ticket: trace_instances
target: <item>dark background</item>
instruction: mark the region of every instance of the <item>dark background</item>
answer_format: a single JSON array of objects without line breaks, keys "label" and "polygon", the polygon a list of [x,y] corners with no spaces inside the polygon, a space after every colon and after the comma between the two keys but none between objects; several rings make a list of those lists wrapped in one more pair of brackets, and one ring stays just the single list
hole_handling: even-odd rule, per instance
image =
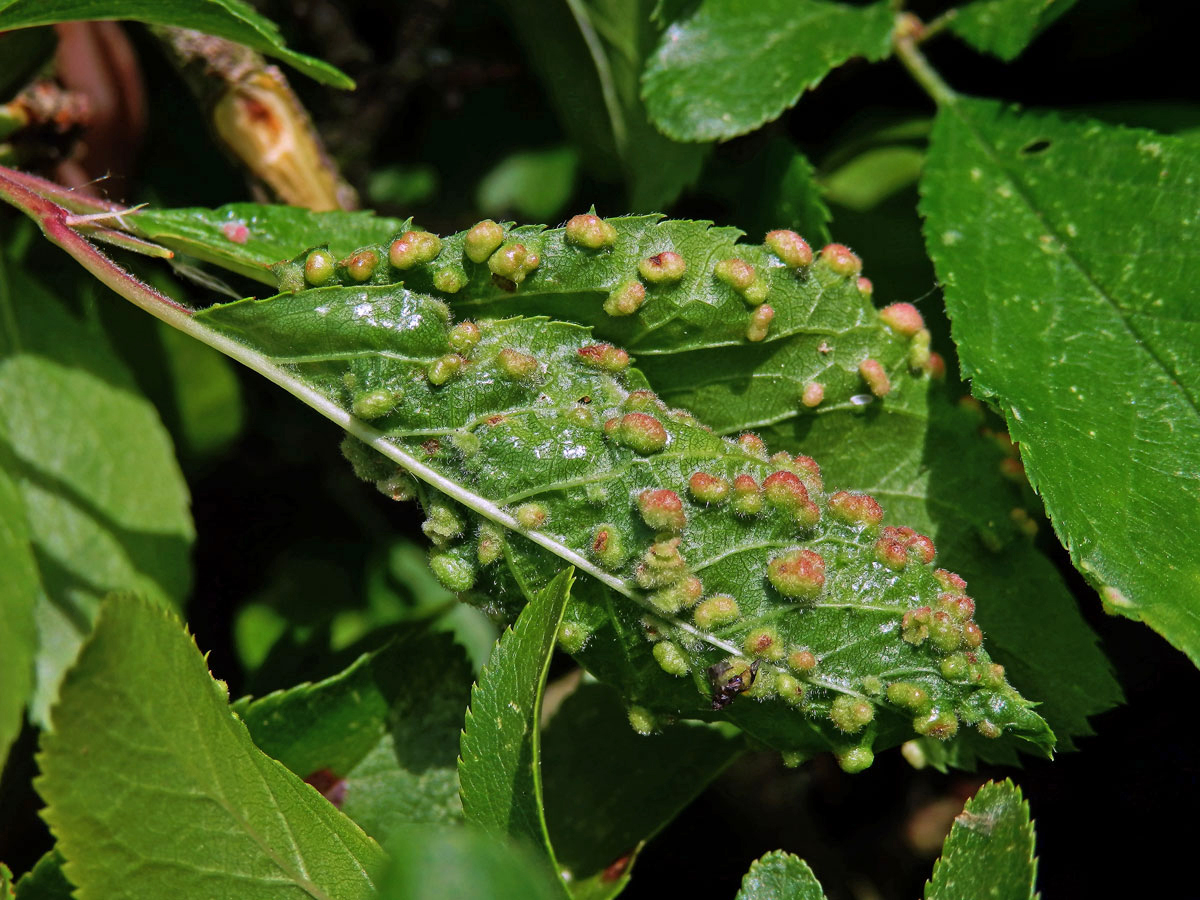
[{"label": "dark background", "polygon": [[[751,860],[780,846],[807,859],[833,900],[918,897],[951,819],[983,779],[1010,777],[1022,787],[1037,823],[1040,889],[1047,898],[1138,896],[1170,887],[1170,897],[1200,896],[1192,878],[1195,827],[1188,822],[1199,801],[1193,705],[1200,678],[1187,659],[1142,625],[1107,616],[1044,526],[1042,539],[1074,588],[1085,616],[1100,636],[1127,696],[1127,705],[1094,718],[1095,735],[1052,762],[1030,760],[1023,769],[950,774],[913,771],[897,752],[883,753],[866,773],[847,777],[827,758],[787,771],[771,753],[745,756],[647,847],[624,897],[732,897]],[[412,0],[404,3],[273,0],[259,5],[286,30],[290,45],[338,64],[359,81],[360,91],[344,95],[292,77],[344,171],[370,205],[368,175],[382,166],[425,167],[436,175],[438,190],[422,202],[380,211],[417,217],[426,227],[445,233],[478,220],[473,197],[480,175],[511,151],[551,146],[565,140],[543,91],[501,15],[483,0]],[[217,459],[184,459],[196,517],[195,589],[187,617],[217,676],[228,680],[234,697],[249,687],[234,652],[230,628],[235,609],[284,573],[329,584],[325,604],[359,603],[366,564],[397,532],[418,535],[416,518],[355,480],[337,451],[338,431],[251,375],[242,379],[248,424],[239,440]],[[934,64],[956,90],[1038,106],[1084,109],[1112,120],[1181,132],[1200,126],[1194,76],[1194,35],[1178,21],[1179,3],[1083,0],[1010,65],[979,55],[948,35],[926,48]],[[752,162],[765,141],[786,135],[818,166],[851,135],[885,122],[932,114],[932,105],[895,62],[845,65],[778,122],[718,148],[700,184],[666,212],[739,225],[751,214],[719,181]],[[215,204],[249,198],[243,176],[216,150],[183,86],[144,33],[131,29],[143,66],[151,113],[142,161],[107,190],[131,199],[150,194],[164,205]],[[880,301],[916,300],[936,287],[921,242],[913,187],[866,214],[834,208],[833,234],[865,257]],[[50,844],[27,786],[32,735],[25,734],[0,788],[0,842],[15,873],[27,868]],[[582,174],[560,220],[594,203],[605,214],[626,211],[623,188]],[[275,674],[281,687],[297,669],[312,679],[324,664],[299,653],[299,663]]]}]

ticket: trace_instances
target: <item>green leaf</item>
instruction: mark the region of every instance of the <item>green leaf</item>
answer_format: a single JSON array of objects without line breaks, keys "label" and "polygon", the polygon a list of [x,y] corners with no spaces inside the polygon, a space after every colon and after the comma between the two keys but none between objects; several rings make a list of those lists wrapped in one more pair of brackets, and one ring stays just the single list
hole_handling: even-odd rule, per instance
[{"label": "green leaf", "polygon": [[2,863],[0,863],[0,900],[14,900],[15,896],[12,885],[12,875],[10,870]]},{"label": "green leaf", "polygon": [[[618,693],[606,685],[586,682],[570,695],[552,717],[543,735],[542,760],[546,818],[558,861],[576,898],[582,897],[581,886],[592,878],[598,889],[611,888],[632,864],[631,856],[673,818],[746,749],[745,740],[730,729],[686,721],[667,726],[658,734],[640,735],[632,730]],[[628,860],[616,879],[607,869]]]},{"label": "green leaf", "polygon": [[4,470],[0,467],[0,572],[4,572],[4,587],[0,592],[0,689],[0,770],[22,726],[24,710],[34,683],[34,659],[38,644],[34,613],[40,590],[37,567],[30,542],[23,503],[19,490]]},{"label": "green leaf", "polygon": [[991,897],[1000,900],[1031,900],[1034,896],[1036,861],[1034,854],[1034,830],[1028,806],[1019,789],[1008,779],[1000,783],[988,782],[967,803],[964,810],[956,819],[924,894],[925,900],[957,900],[964,897]]},{"label": "green leaf", "polygon": [[821,0],[759,0],[753,4],[735,0],[703,0],[666,28],[657,50],[648,61],[643,78],[643,95],[651,119],[664,133],[678,140],[722,140],[746,133],[774,119],[797,102],[804,91],[815,87],[829,71],[858,55],[875,61],[889,54],[893,14],[887,2],[858,7]]},{"label": "green leaf", "polygon": [[474,828],[422,825],[401,827],[388,846],[389,865],[381,881],[380,900],[534,900],[560,900],[562,893],[528,850],[496,839]]},{"label": "green leaf", "polygon": [[459,773],[463,811],[467,820],[495,837],[522,840],[534,847],[544,847],[553,860],[542,803],[540,724],[542,698],[555,640],[574,578],[570,569],[563,571],[529,602],[512,628],[503,635],[473,691],[462,734]]},{"label": "green leaf", "polygon": [[824,197],[829,201],[859,212],[869,210],[918,179],[924,159],[924,153],[918,148],[895,144],[868,148],[823,177],[822,182]]},{"label": "green leaf", "polygon": [[753,863],[745,876],[735,900],[825,900],[825,895],[818,881],[806,863],[798,857],[783,851],[772,851]]},{"label": "green leaf", "polygon": [[[897,574],[876,561],[877,529],[838,519],[814,473],[789,458],[769,462],[756,447],[721,439],[681,411],[670,414],[645,392],[640,373],[606,374],[586,362],[596,350],[587,331],[574,325],[536,320],[482,321],[468,361],[447,357],[451,335],[440,302],[393,286],[319,289],[209,308],[193,321],[289,366],[287,378],[303,378],[324,404],[398,403],[394,408],[365,410],[386,436],[347,421],[353,432],[445,494],[445,501],[420,487],[431,516],[425,529],[438,543],[432,562],[449,587],[464,591],[478,578],[493,582],[486,604],[509,616],[567,561],[594,577],[578,586],[567,616],[584,664],[643,707],[691,717],[710,717],[713,689],[704,671],[717,664],[733,679],[764,651],[752,642],[762,627],[775,637],[771,656],[806,647],[826,661],[814,672],[788,673],[776,662],[760,669],[759,696],[771,696],[780,683],[801,703],[796,675],[808,683],[800,712],[783,701],[735,704],[723,714],[768,743],[804,754],[835,747],[848,760],[869,761],[864,744],[896,742],[911,732],[913,716],[894,706],[871,727],[843,735],[829,720],[848,704],[864,717],[889,680],[916,678],[944,716],[946,736],[961,717],[994,733],[984,718],[1047,749],[1053,737],[1023,699],[999,680],[981,687],[990,659],[980,651],[974,672],[943,681],[939,667],[944,653],[913,632],[914,645],[901,639],[901,620],[907,611],[938,603],[939,577],[917,563]],[[728,506],[689,501],[682,512],[691,524],[678,548],[638,511],[641,492],[658,489],[687,497],[689,476],[698,469],[727,480],[739,475],[787,482],[813,499],[742,518]],[[777,590],[765,576],[768,563],[804,549],[828,561],[822,599],[798,602]],[[347,451],[362,474],[396,497],[412,491],[396,468],[351,444]],[[739,607],[723,622],[682,612],[697,600],[694,573],[704,594],[732,594]],[[641,443],[636,432],[608,437],[602,423],[635,413],[630,423],[669,443]],[[601,525],[628,548],[620,560],[594,550]],[[838,283],[815,264],[809,280],[836,288]],[[502,551],[504,566],[478,566],[480,539],[490,563]],[[814,526],[797,524],[814,510],[822,519]],[[780,467],[796,467],[809,487]],[[677,653],[667,669],[658,663]]]},{"label": "green leaf", "polygon": [[277,27],[242,0],[0,0],[0,31],[79,20],[134,20],[149,24],[192,29],[240,43],[283,61],[317,81],[341,88],[354,88],[354,82],[342,72],[327,63],[287,49]]},{"label": "green leaf", "polygon": [[[1058,737],[1060,750],[1074,749],[1072,738],[1092,734],[1087,719],[1121,701],[1121,692],[1097,638],[1081,616],[1075,600],[1054,566],[1015,525],[1013,509],[1024,509],[1027,501],[1002,472],[1011,459],[992,441],[980,436],[983,418],[954,403],[946,386],[927,382],[905,390],[872,414],[819,415],[813,422],[793,418],[763,430],[763,436],[782,447],[804,450],[825,461],[823,475],[830,486],[855,485],[879,499],[890,514],[935,540],[939,564],[965,577],[970,594],[978,600],[976,615],[994,658],[1006,666],[1011,680],[1024,694],[1039,699],[1038,711]],[[977,755],[992,763],[1016,764],[1014,748],[968,735],[954,744],[949,762],[972,768]]]},{"label": "green leaf", "polygon": [[448,636],[413,627],[401,631],[380,650],[364,655],[340,674],[315,684],[305,684],[236,706],[257,746],[303,779],[318,774],[321,781],[336,788],[324,791],[366,832],[384,844],[401,824],[447,822],[460,819],[457,764],[462,715],[469,701],[472,673],[463,653]]},{"label": "green leaf", "polygon": [[62,872],[65,861],[56,848],[44,854],[30,871],[23,875],[17,883],[17,895],[20,900],[72,900],[74,887]]},{"label": "green leaf", "polygon": [[378,846],[323,798],[254,746],[243,724],[229,710],[224,685],[212,679],[195,644],[168,612],[141,601],[119,598],[103,605],[95,630],[67,677],[53,715],[53,731],[43,735],[38,790],[47,804],[44,815],[66,860],[65,873],[82,896],[129,897],[237,896],[245,899],[299,896],[351,898],[373,896],[375,874],[383,860]]},{"label": "green leaf", "polygon": [[699,176],[708,146],[672,142],[651,125],[639,94],[639,79],[644,62],[659,38],[650,18],[651,0],[505,0],[503,5],[565,128],[587,167],[606,178],[623,178],[628,186],[629,206],[641,210],[664,209]]},{"label": "green leaf", "polygon": [[976,0],[957,10],[955,16],[950,22],[951,29],[975,48],[1007,60],[1014,59],[1047,27],[1071,8],[1077,0]]},{"label": "green leaf", "polygon": [[1199,192],[1200,155],[1194,142],[1096,123],[1064,121],[1051,114],[1019,113],[988,101],[961,99],[939,113],[923,186],[927,244],[944,287],[962,363],[976,394],[1001,408],[1026,469],[1076,567],[1098,588],[1107,609],[1144,621],[1195,660],[1200,660],[1200,560],[1193,550],[1200,510],[1192,500],[1200,455],[1200,413],[1197,408],[1200,334],[1196,297],[1183,263]]},{"label": "green leaf", "polygon": [[366,244],[379,242],[408,227],[407,221],[376,216],[369,212],[314,212],[294,207],[238,203],[215,208],[142,209],[125,219],[131,229],[140,236],[254,279],[273,285],[276,281],[268,268],[277,262],[294,255],[298,250],[327,242],[334,255],[343,256]]},{"label": "green leaf", "polygon": [[555,217],[565,205],[574,189],[579,156],[572,148],[563,146],[537,151],[527,151],[514,153],[503,159],[479,182],[477,198],[478,207],[485,215],[496,216],[512,213],[528,218],[545,220]]},{"label": "green leaf", "polygon": [[30,702],[30,719],[44,726],[62,675],[87,633],[100,599],[109,591],[131,591],[165,605],[181,606],[190,582],[189,554],[193,533],[187,488],[156,410],[138,392],[129,373],[111,351],[99,329],[76,320],[42,286],[14,267],[0,270],[0,461],[20,490],[41,587],[35,611],[38,639],[35,692]]}]

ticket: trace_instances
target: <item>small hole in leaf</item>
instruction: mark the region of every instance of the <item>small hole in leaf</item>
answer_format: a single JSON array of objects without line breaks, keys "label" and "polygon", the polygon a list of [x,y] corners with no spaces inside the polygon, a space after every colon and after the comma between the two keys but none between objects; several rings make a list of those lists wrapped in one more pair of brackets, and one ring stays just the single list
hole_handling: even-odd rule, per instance
[{"label": "small hole in leaf", "polygon": [[1019,151],[1021,155],[1026,156],[1039,154],[1047,150],[1051,145],[1050,140],[1040,139],[1031,142],[1027,144]]}]

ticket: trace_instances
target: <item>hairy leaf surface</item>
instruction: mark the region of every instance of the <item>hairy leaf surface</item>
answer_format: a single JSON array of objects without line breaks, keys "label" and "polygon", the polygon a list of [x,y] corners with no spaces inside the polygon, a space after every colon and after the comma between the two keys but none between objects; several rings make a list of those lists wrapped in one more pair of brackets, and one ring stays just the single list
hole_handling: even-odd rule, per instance
[{"label": "hairy leaf surface", "polygon": [[753,863],[744,878],[735,900],[825,900],[825,895],[818,881],[807,864],[799,858],[783,851],[772,851]]},{"label": "hairy leaf surface", "polygon": [[235,706],[259,748],[317,787],[376,840],[383,844],[404,823],[451,822],[461,819],[457,771],[458,745],[463,710],[469,701],[472,672],[463,652],[446,634],[434,634],[413,626],[398,633],[383,649],[364,655],[344,672],[318,683],[302,685]]},{"label": "hairy leaf surface", "polygon": [[103,605],[96,628],[67,677],[53,716],[53,732],[44,733],[37,787],[47,805],[44,815],[67,862],[64,871],[81,897],[130,898],[200,896],[352,898],[372,896],[382,854],[373,840],[287,769],[255,747],[243,724],[229,711],[225,687],[212,679],[195,644],[170,613],[142,601],[119,597]]},{"label": "hairy leaf surface", "polygon": [[4,584],[0,594],[0,691],[0,771],[10,748],[21,729],[25,708],[33,686],[34,662],[38,644],[34,614],[37,601],[41,592],[36,563],[29,537],[23,503],[18,487],[0,467],[0,570],[3,574]]},{"label": "hairy leaf surface", "polygon": [[327,63],[287,49],[276,25],[256,12],[252,6],[242,0],[0,0],[0,31],[79,20],[132,20],[151,24],[193,29],[246,45],[283,61],[312,78],[335,87],[352,88],[355,84],[344,73]]},{"label": "hairy leaf surface", "polygon": [[804,91],[816,86],[828,72],[856,55],[878,60],[888,54],[893,15],[887,2],[858,7],[821,0],[759,0],[753,4],[735,0],[702,0],[666,28],[655,54],[648,60],[643,78],[643,93],[651,119],[664,133],[679,140],[722,140],[748,132],[775,118],[796,103]]},{"label": "hairy leaf surface", "polygon": [[[327,288],[210,308],[197,320],[274,358],[345,408],[363,408],[383,435],[377,444],[447,496],[443,500],[421,487],[430,517],[426,529],[436,542],[433,567],[461,591],[487,581],[487,603],[510,616],[567,561],[593,576],[577,584],[565,625],[583,662],[646,709],[708,717],[714,690],[730,699],[750,683],[749,662],[761,657],[756,693],[765,703],[735,702],[724,714],[769,743],[803,754],[834,746],[849,765],[869,762],[869,744],[896,742],[911,732],[914,716],[882,698],[891,681],[903,681],[922,728],[948,737],[961,719],[993,735],[1008,729],[1048,748],[1051,733],[979,649],[967,660],[957,642],[967,625],[945,621],[956,603],[954,581],[898,551],[892,569],[879,561],[881,541],[920,539],[844,512],[845,503],[874,506],[873,501],[826,493],[811,462],[789,458],[770,460],[754,441],[738,443],[714,435],[684,412],[669,413],[647,392],[640,372],[597,369],[598,348],[586,328],[527,318],[450,327],[444,304],[400,287]],[[763,504],[757,513],[732,502],[688,500],[689,478],[699,470],[727,483],[739,475],[754,480],[744,500]],[[350,447],[361,473],[397,497],[411,492],[402,473]],[[814,568],[783,589],[767,577],[768,563],[784,570]],[[924,639],[920,621],[932,614],[943,624],[942,651]],[[666,504],[667,522],[645,509],[647,490]],[[702,596],[731,595],[695,609],[698,582]],[[791,672],[783,660],[801,651]],[[718,685],[705,672],[715,664]]]},{"label": "hairy leaf surface", "polygon": [[1144,621],[1193,658],[1200,661],[1200,560],[1194,550],[1200,510],[1194,500],[1200,462],[1199,301],[1179,248],[1191,239],[1200,202],[1200,157],[1194,143],[1149,132],[1009,110],[994,102],[962,99],[939,113],[923,185],[927,243],[945,288],[961,359],[974,391],[1002,409],[1027,471],[1074,562],[1099,591],[1107,609]]},{"label": "hairy leaf surface", "polygon": [[1008,900],[1028,900],[1033,897],[1036,874],[1036,860],[1034,856],[1034,829],[1028,806],[1019,789],[1008,779],[1000,783],[988,782],[979,790],[956,819],[924,894],[926,900],[957,900],[964,897],[993,897]]}]

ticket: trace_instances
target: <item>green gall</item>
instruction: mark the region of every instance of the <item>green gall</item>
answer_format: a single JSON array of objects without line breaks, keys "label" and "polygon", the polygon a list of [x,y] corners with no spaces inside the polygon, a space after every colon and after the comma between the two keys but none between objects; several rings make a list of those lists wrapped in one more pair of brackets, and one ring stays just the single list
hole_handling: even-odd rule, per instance
[{"label": "green gall", "polygon": [[846,733],[855,733],[861,730],[874,719],[874,706],[864,698],[842,694],[835,698],[830,708],[830,719],[837,728]]},{"label": "green gall", "polygon": [[662,423],[656,417],[640,412],[632,412],[624,415],[615,420],[616,424],[610,429],[606,422],[606,430],[616,442],[642,455],[650,455],[662,451],[668,443],[668,435]]},{"label": "green gall", "polygon": [[654,645],[652,652],[656,660],[662,669],[670,675],[680,676],[686,675],[690,668],[687,658],[682,649],[676,644],[670,641],[663,641]]},{"label": "green gall", "polygon": [[877,360],[868,358],[859,365],[859,373],[871,393],[881,398],[889,394],[891,390],[890,380],[881,363]]},{"label": "green gall", "polygon": [[982,686],[994,690],[1000,690],[1006,686],[1005,675],[1005,669],[1003,665],[993,663],[984,667],[977,680],[979,681]]},{"label": "green gall", "polygon": [[901,754],[911,767],[917,770],[922,770],[928,765],[929,761],[928,757],[924,748],[919,740],[910,740],[905,742],[901,746]]},{"label": "green gall", "polygon": [[949,681],[962,681],[968,678],[970,674],[970,663],[964,653],[954,653],[947,656],[941,661],[940,670],[943,677]]},{"label": "green gall", "polygon": [[361,283],[370,279],[375,272],[380,262],[379,254],[375,250],[367,248],[358,250],[345,259],[341,264],[349,278],[354,281]]},{"label": "green gall", "polygon": [[744,639],[743,646],[747,654],[752,657],[773,660],[782,659],[785,651],[779,635],[775,628],[763,627],[751,631]]},{"label": "green gall", "polygon": [[448,336],[449,348],[458,354],[466,355],[481,341],[481,331],[477,324],[468,320],[459,323],[450,329]]},{"label": "green gall", "polygon": [[783,470],[794,471],[793,466],[793,459],[790,454],[785,451],[780,451],[771,455],[768,461],[778,469]]},{"label": "green gall", "polygon": [[577,352],[579,359],[586,364],[602,371],[613,373],[624,371],[630,365],[630,357],[625,350],[606,343],[588,345],[580,348]]},{"label": "green gall", "polygon": [[987,719],[985,719],[978,722],[975,727],[979,734],[985,738],[994,740],[1003,736],[1003,728]]},{"label": "green gall", "polygon": [[562,418],[570,424],[580,427],[593,427],[595,423],[595,418],[590,408],[581,404],[576,404],[559,411]]},{"label": "green gall", "polygon": [[792,461],[791,469],[798,474],[809,490],[822,490],[824,485],[819,464],[811,456],[803,455],[798,455]]},{"label": "green gall", "polygon": [[312,251],[307,255],[304,266],[304,273],[305,281],[310,285],[318,287],[328,283],[334,275],[336,264],[334,257],[327,250],[319,249]]},{"label": "green gall", "polygon": [[394,407],[398,398],[394,392],[387,390],[376,390],[359,394],[353,399],[351,410],[354,416],[366,420],[371,420],[379,418],[390,412]]},{"label": "green gall", "polygon": [[481,444],[479,439],[474,433],[467,431],[453,432],[449,437],[449,440],[454,449],[465,458],[475,455],[481,448]]},{"label": "green gall", "polygon": [[829,500],[829,509],[834,518],[847,524],[875,527],[881,523],[884,513],[877,501],[868,494],[840,491],[832,495]]},{"label": "green gall", "polygon": [[805,685],[790,674],[781,673],[776,676],[775,683],[775,690],[782,699],[790,705],[798,707],[804,705],[806,690]]},{"label": "green gall", "polygon": [[603,305],[604,312],[611,316],[618,317],[633,315],[644,303],[646,295],[645,286],[635,279],[630,279],[617,286],[609,295]]},{"label": "green gall", "polygon": [[567,242],[587,249],[596,250],[610,247],[617,241],[617,232],[615,227],[593,214],[583,214],[574,216],[567,222],[564,231]]},{"label": "green gall", "polygon": [[794,269],[805,267],[811,264],[813,260],[813,252],[808,243],[795,231],[781,229],[768,232],[765,237],[764,244],[786,267]]},{"label": "green gall", "polygon": [[929,713],[913,718],[913,729],[920,735],[934,738],[940,740],[947,740],[951,738],[957,733],[959,724],[957,717],[952,712],[933,709]]},{"label": "green gall", "polygon": [[705,599],[697,605],[693,613],[693,620],[699,628],[707,630],[729,624],[737,620],[740,616],[740,609],[736,601],[732,596],[724,594],[718,594]]},{"label": "green gall", "polygon": [[659,532],[681,532],[686,524],[686,517],[681,499],[674,491],[666,489],[652,489],[643,491],[638,495],[637,502],[642,519],[652,529]]},{"label": "green gall", "polygon": [[664,541],[657,541],[648,548],[635,572],[635,579],[640,587],[648,590],[665,587],[675,583],[689,574],[688,566],[679,549],[680,538],[672,538]]},{"label": "green gall", "polygon": [[476,576],[476,567],[462,552],[459,547],[447,549],[434,549],[429,555],[429,565],[437,580],[447,589],[456,592],[468,591],[474,584]]},{"label": "green gall", "polygon": [[604,485],[598,482],[592,482],[585,485],[584,489],[587,502],[593,505],[598,506],[602,505],[607,501],[608,495],[608,490]]},{"label": "green gall", "polygon": [[342,454],[351,465],[356,476],[364,481],[377,482],[392,477],[398,469],[396,464],[373,448],[352,435],[346,435],[342,441],[340,447]]},{"label": "green gall", "polygon": [[865,770],[873,764],[874,754],[870,747],[854,747],[837,753],[836,758],[840,768],[848,774],[856,774]]},{"label": "green gall", "polygon": [[679,281],[686,272],[686,263],[680,255],[671,251],[664,251],[641,260],[638,265],[638,270],[642,278],[653,284],[673,283]]},{"label": "green gall", "polygon": [[438,386],[443,385],[458,375],[462,370],[466,362],[463,357],[457,354],[449,354],[432,361],[427,370],[427,377],[431,384]]},{"label": "green gall", "polygon": [[528,380],[538,373],[539,367],[537,360],[531,356],[510,348],[504,348],[497,354],[496,362],[501,374],[512,380]]},{"label": "green gall", "polygon": [[730,484],[726,479],[702,472],[696,472],[689,478],[689,493],[696,502],[707,504],[716,504],[724,502],[728,498],[731,488]]},{"label": "green gall", "polygon": [[665,405],[654,391],[646,389],[638,389],[629,393],[622,404],[623,408],[628,411],[651,412],[661,412],[665,410]]},{"label": "green gall", "polygon": [[528,252],[526,246],[520,243],[508,243],[496,250],[488,259],[487,264],[493,274],[517,283],[524,278],[525,271],[524,267]]},{"label": "green gall", "polygon": [[557,642],[560,648],[570,654],[578,653],[583,649],[591,635],[591,631],[581,623],[563,622],[557,636]]},{"label": "green gall", "polygon": [[767,337],[770,325],[775,315],[774,309],[770,306],[764,304],[756,308],[750,317],[750,322],[746,334],[747,340],[751,342],[761,342]]},{"label": "green gall", "polygon": [[831,271],[844,277],[853,277],[859,275],[862,269],[862,260],[843,244],[831,243],[822,248],[819,261]]},{"label": "green gall", "polygon": [[890,702],[913,713],[923,714],[930,708],[931,700],[927,691],[915,684],[907,682],[894,682],[887,686],[886,696]]},{"label": "green gall", "polygon": [[693,575],[688,575],[673,584],[654,592],[648,596],[648,600],[662,613],[670,615],[691,607],[699,601],[703,593],[703,587],[699,578]]},{"label": "green gall", "polygon": [[600,524],[594,532],[591,548],[591,553],[593,557],[600,565],[609,570],[617,570],[623,566],[628,557],[628,552],[621,532],[614,526],[610,524]]},{"label": "green gall", "polygon": [[809,408],[815,408],[823,401],[825,392],[824,386],[817,382],[807,382],[804,386],[801,398],[802,404]]},{"label": "green gall", "polygon": [[928,626],[929,632],[929,640],[937,647],[945,652],[949,652],[959,649],[963,643],[963,631],[961,622],[944,611],[940,610],[932,613]]},{"label": "green gall", "polygon": [[763,510],[763,497],[759,486],[753,477],[747,474],[741,474],[734,479],[732,491],[731,507],[737,515],[744,516],[758,515]]},{"label": "green gall", "polygon": [[375,482],[375,486],[378,491],[394,501],[403,502],[413,500],[416,496],[416,481],[407,471],[399,470],[392,475]]},{"label": "green gall", "polygon": [[866,693],[872,696],[878,696],[883,693],[884,687],[880,679],[873,675],[863,676],[861,682],[862,690]]},{"label": "green gall", "polygon": [[769,294],[769,285],[764,279],[758,278],[742,292],[741,292],[743,299],[752,306],[758,306],[764,303]]},{"label": "green gall", "polygon": [[306,285],[303,267],[297,262],[286,260],[270,266],[270,270],[275,277],[277,287],[280,292],[294,293],[304,289]]},{"label": "green gall", "polygon": [[480,526],[477,544],[477,557],[481,565],[489,566],[498,561],[504,554],[504,541],[503,534],[491,523]]},{"label": "green gall", "polygon": [[810,599],[816,597],[825,585],[825,562],[821,555],[809,549],[796,549],[775,557],[768,562],[767,577],[772,586],[783,596],[794,599]]},{"label": "green gall", "polygon": [[484,263],[501,244],[504,238],[504,229],[492,220],[488,219],[478,223],[467,232],[464,239],[464,251],[469,260],[475,263]]},{"label": "green gall", "polygon": [[451,294],[456,293],[468,284],[468,279],[465,273],[457,269],[445,268],[437,271],[433,277],[433,286],[439,291]]},{"label": "green gall", "polygon": [[919,646],[929,637],[930,631],[929,627],[932,616],[932,611],[930,607],[925,606],[910,610],[904,613],[901,621],[902,635],[903,640],[914,646]]},{"label": "green gall", "polygon": [[864,276],[860,276],[856,282],[857,289],[861,295],[869,299],[873,296],[873,284],[871,280]]},{"label": "green gall", "polygon": [[436,258],[441,249],[441,241],[435,234],[422,231],[407,231],[391,242],[388,252],[388,259],[392,266],[401,270],[407,270],[417,265],[429,262]]},{"label": "green gall", "polygon": [[758,435],[748,432],[738,435],[737,442],[737,446],[745,452],[757,458],[764,460],[768,459],[768,449],[766,443]]},{"label": "green gall", "polygon": [[800,648],[792,651],[788,656],[787,661],[790,668],[797,673],[804,674],[810,673],[816,668],[818,661],[815,655],[811,651],[806,648]]},{"label": "green gall", "polygon": [[642,706],[634,705],[629,707],[627,713],[629,722],[634,731],[641,735],[646,736],[653,734],[658,728],[657,718],[649,710]]},{"label": "green gall", "polygon": [[530,502],[521,505],[514,511],[514,517],[520,526],[528,530],[537,530],[544,526],[548,518],[548,512],[543,504]]},{"label": "green gall", "polygon": [[463,535],[465,528],[465,523],[455,510],[449,506],[442,503],[437,503],[430,506],[427,519],[422,524],[422,532],[436,545],[442,548]]},{"label": "green gall", "polygon": [[727,285],[739,293],[744,292],[754,281],[756,277],[756,271],[753,265],[739,258],[727,258],[717,262],[714,269],[714,277],[719,281]]},{"label": "green gall", "polygon": [[928,329],[922,328],[912,338],[910,342],[907,359],[909,367],[914,370],[924,370],[929,363],[930,355],[931,334]]},{"label": "green gall", "polygon": [[898,334],[907,337],[914,337],[924,329],[925,325],[922,315],[912,303],[894,303],[880,310],[879,315],[882,322]]}]

